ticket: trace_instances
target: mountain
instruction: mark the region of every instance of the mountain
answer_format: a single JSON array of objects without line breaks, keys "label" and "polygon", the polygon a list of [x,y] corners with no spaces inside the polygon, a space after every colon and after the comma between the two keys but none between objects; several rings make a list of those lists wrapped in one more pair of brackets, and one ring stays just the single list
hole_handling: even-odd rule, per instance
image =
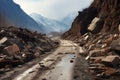
[{"label": "mountain", "polygon": [[41,22],[44,26],[44,30],[46,33],[55,32],[63,32],[67,30],[68,30],[68,25],[60,21],[51,19],[49,18],[45,18],[47,17],[41,16],[42,15],[35,13],[30,14],[30,16],[39,24],[41,24]]},{"label": "mountain", "polygon": [[42,29],[44,26],[43,25],[39,23],[39,25],[34,21],[36,20],[34,20],[22,10],[18,4],[14,3],[14,1],[12,0],[0,0],[0,25],[3,26],[16,26],[30,29],[31,30],[35,30],[39,31],[44,32]]},{"label": "mountain", "polygon": [[[75,19],[72,24],[71,29],[64,33],[62,37],[65,38],[70,38],[68,39],[75,37],[75,38],[73,39],[78,38],[82,35],[88,32],[92,32],[93,34],[102,33],[119,33],[120,26],[119,26],[120,24],[120,0],[94,0],[92,4],[87,8],[82,11],[77,12],[79,13],[77,17]],[[119,27],[119,30],[118,28]]]},{"label": "mountain", "polygon": [[72,23],[77,15],[77,13],[76,12],[72,12],[67,15],[61,20],[60,21],[69,26],[67,27],[70,28],[72,24]]}]

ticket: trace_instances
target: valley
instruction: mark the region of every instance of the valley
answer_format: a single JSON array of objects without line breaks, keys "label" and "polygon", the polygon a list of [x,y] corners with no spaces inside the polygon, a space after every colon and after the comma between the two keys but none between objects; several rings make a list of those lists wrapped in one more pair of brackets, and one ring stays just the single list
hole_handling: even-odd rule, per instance
[{"label": "valley", "polygon": [[[73,1],[65,1],[61,0],[61,2],[52,0],[49,3],[48,0],[43,1],[39,0],[38,1],[32,0],[28,1],[8,0],[0,0],[0,80],[120,80],[120,0],[85,0],[84,4],[81,4],[84,1],[80,0],[81,5],[76,6],[79,1],[71,2]],[[81,8],[85,4],[87,8]],[[33,12],[29,14],[30,10],[33,10]],[[71,7],[68,10],[67,6]],[[41,8],[42,5],[45,8]],[[76,13],[76,9],[78,10]],[[60,5],[63,4],[63,6]],[[33,6],[34,3],[34,8]]]}]

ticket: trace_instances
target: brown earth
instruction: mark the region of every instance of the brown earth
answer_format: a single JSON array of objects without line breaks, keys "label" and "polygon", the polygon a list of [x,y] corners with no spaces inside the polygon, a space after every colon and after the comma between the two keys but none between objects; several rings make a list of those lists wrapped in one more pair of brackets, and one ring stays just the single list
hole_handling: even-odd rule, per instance
[{"label": "brown earth", "polygon": [[97,24],[96,28],[92,31],[90,32],[95,33],[100,33],[98,32],[104,33],[106,32],[117,33],[119,32],[118,27],[120,23],[120,0],[94,0],[92,4],[87,8],[82,11],[79,11],[79,15],[76,18],[72,24],[71,29],[65,33],[64,33],[62,37],[66,39],[69,39],[74,40],[78,38],[82,35],[90,31],[88,30],[89,24],[91,24],[92,20],[96,17],[100,18],[100,20]]}]

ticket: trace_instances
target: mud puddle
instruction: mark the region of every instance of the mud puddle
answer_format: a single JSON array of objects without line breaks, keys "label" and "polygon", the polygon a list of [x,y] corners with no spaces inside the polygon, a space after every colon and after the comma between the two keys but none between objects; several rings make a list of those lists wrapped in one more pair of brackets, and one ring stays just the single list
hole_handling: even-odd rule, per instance
[{"label": "mud puddle", "polygon": [[75,60],[75,54],[66,54],[59,63],[54,66],[54,69],[51,70],[46,73],[37,79],[38,80],[44,80],[42,79],[51,80],[72,80],[72,74]]}]

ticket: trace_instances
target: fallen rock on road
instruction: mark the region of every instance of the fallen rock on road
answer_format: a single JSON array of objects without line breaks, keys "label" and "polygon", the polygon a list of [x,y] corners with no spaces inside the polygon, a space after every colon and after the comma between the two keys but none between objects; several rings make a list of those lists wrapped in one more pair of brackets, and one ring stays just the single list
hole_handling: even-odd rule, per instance
[{"label": "fallen rock on road", "polygon": [[45,36],[47,35],[43,34],[42,34],[35,31],[35,32],[30,31],[26,29],[14,27],[12,26],[9,27],[0,27],[0,69],[3,69],[9,66],[10,68],[13,67],[20,65],[21,65],[32,60],[32,59],[39,58],[41,55],[53,50],[58,46],[58,43],[56,44],[57,43]]},{"label": "fallen rock on road", "polygon": [[[82,54],[80,51],[80,55],[83,56],[87,57],[85,59],[88,61],[89,65],[89,69],[91,73],[91,74],[95,75],[97,80],[106,80],[106,78],[110,80],[112,80],[114,78],[117,80],[119,80],[120,76],[119,78],[120,62],[120,48],[119,50],[120,46],[119,47],[120,39],[120,35],[116,33],[117,34],[111,34],[107,33],[103,34],[99,33],[99,34],[86,33],[85,35],[81,36],[81,39],[79,41],[79,45],[83,47],[84,48],[84,52]],[[86,55],[86,56],[84,55],[85,53]]]}]

